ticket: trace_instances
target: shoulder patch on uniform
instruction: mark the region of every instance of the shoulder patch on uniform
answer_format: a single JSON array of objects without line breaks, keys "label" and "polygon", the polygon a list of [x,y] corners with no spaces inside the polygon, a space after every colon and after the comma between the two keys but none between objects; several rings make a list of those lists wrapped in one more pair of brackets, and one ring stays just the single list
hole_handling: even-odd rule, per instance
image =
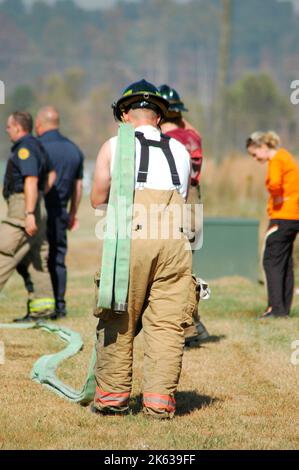
[{"label": "shoulder patch on uniform", "polygon": [[26,148],[21,148],[18,152],[18,157],[22,160],[27,160],[30,156],[30,151]]}]

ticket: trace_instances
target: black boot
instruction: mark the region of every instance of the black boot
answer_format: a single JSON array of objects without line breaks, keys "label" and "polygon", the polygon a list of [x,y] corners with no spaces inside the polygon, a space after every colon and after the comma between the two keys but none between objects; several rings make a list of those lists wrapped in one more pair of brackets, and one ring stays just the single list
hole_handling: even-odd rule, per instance
[{"label": "black boot", "polygon": [[13,322],[18,323],[26,323],[35,321],[34,318],[31,317],[30,312],[30,299],[28,299],[27,302],[27,312],[25,316],[23,317],[14,319]]}]

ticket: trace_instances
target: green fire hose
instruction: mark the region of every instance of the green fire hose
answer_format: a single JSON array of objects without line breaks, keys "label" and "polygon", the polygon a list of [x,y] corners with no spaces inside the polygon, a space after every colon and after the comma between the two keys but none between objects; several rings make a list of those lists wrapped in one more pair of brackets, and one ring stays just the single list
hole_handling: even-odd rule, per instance
[{"label": "green fire hose", "polygon": [[65,360],[73,356],[83,349],[83,342],[80,334],[73,331],[65,327],[48,324],[41,322],[37,322],[33,324],[0,324],[0,329],[40,329],[55,334],[61,339],[70,344],[64,349],[57,353],[49,355],[45,355],[38,359],[34,365],[31,372],[31,379],[36,382],[42,384],[62,397],[71,401],[82,405],[86,405],[91,402],[94,396],[96,386],[94,374],[94,370],[96,358],[95,347],[91,358],[86,381],[81,391],[77,391],[62,382],[56,375],[56,371],[59,365]]},{"label": "green fire hose", "polygon": [[100,283],[99,288],[99,294],[98,307],[105,309],[111,309],[120,313],[127,311],[127,301],[129,277],[131,238],[131,232],[133,213],[133,203],[135,183],[135,135],[134,128],[129,124],[120,124],[119,128],[118,139],[115,162],[112,174],[112,178],[107,215],[107,225],[104,240]]}]

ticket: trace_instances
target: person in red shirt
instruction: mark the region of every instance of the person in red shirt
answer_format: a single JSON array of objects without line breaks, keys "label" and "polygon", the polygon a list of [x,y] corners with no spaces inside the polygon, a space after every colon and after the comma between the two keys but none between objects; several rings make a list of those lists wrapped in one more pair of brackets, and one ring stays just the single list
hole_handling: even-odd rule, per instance
[{"label": "person in red shirt", "polygon": [[161,129],[163,133],[181,142],[189,152],[192,166],[191,179],[191,186],[189,189],[189,198],[195,199],[196,201],[200,200],[200,181],[203,157],[202,152],[202,140],[201,136],[195,128],[183,117],[182,112],[187,112],[188,110],[185,106],[176,90],[165,84],[159,87],[159,91],[164,98],[168,100],[170,104],[167,116],[161,123]]},{"label": "person in red shirt", "polygon": [[[202,164],[203,159],[202,150],[202,140],[200,135],[196,129],[183,117],[182,113],[188,111],[176,90],[165,83],[159,87],[159,91],[163,98],[168,99],[169,105],[167,114],[161,122],[160,126],[162,133],[181,142],[190,154],[191,166],[191,180],[188,192],[187,204],[192,205],[191,218],[192,232],[196,231],[199,222],[196,218],[195,206],[201,202],[200,183]],[[208,338],[209,335],[204,325],[200,320],[198,312],[198,304],[193,315],[193,326],[186,328],[185,333],[185,345],[190,346]]]},{"label": "person in red shirt", "polygon": [[266,181],[266,186],[269,193],[268,214],[270,221],[265,241],[265,249],[263,257],[263,264],[266,276],[268,295],[268,306],[261,318],[276,317],[285,317],[289,315],[293,297],[294,283],[293,262],[292,258],[294,242],[299,231],[299,165],[288,151],[280,147],[280,137],[275,133],[270,131],[265,133],[257,132],[253,133],[247,140],[246,146],[249,154],[257,161],[261,163],[268,163],[268,171]]}]

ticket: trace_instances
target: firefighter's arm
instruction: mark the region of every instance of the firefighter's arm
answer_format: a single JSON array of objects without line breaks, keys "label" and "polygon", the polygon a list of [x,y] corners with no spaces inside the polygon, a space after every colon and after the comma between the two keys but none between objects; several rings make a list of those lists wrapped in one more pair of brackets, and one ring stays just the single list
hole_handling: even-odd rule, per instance
[{"label": "firefighter's arm", "polygon": [[108,201],[110,189],[111,179],[110,164],[111,166],[111,148],[110,141],[107,141],[102,147],[99,152],[96,163],[93,185],[90,197],[92,207],[96,208],[102,204],[107,203]]},{"label": "firefighter's arm", "polygon": [[38,177],[32,176],[26,176],[24,182],[25,206],[25,231],[30,237],[34,236],[37,232],[37,227],[34,213],[36,206],[38,198]]}]

